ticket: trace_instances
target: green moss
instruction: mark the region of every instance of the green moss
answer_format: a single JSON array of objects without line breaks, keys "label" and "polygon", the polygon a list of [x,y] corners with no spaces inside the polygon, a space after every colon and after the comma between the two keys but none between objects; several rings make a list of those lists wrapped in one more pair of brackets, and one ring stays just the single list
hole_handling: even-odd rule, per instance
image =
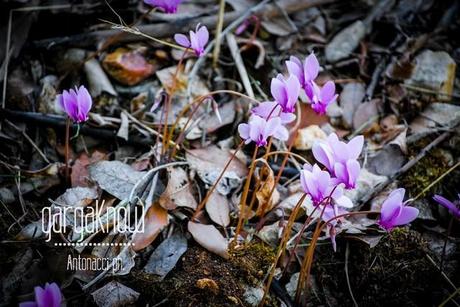
[{"label": "green moss", "polygon": [[[414,196],[421,192],[434,181],[446,172],[449,168],[448,161],[440,148],[436,148],[431,151],[408,171],[406,174],[401,177],[401,186],[405,187],[408,191],[410,196]],[[425,138],[414,144],[409,150],[409,157],[413,158],[427,145],[432,141],[428,138]]]}]

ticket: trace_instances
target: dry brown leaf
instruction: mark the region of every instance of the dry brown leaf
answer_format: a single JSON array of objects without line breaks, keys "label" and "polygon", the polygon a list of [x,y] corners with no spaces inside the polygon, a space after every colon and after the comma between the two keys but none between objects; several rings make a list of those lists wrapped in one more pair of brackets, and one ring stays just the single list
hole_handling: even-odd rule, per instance
[{"label": "dry brown leaf", "polygon": [[89,172],[87,167],[91,164],[102,160],[106,160],[107,156],[106,154],[98,151],[94,151],[91,156],[91,159],[86,153],[82,153],[75,161],[72,167],[71,176],[71,183],[72,187],[78,187],[76,186],[84,187],[88,186],[87,179],[89,179]]},{"label": "dry brown leaf", "polygon": [[92,296],[97,306],[112,307],[131,306],[135,304],[139,297],[139,293],[124,285],[116,281],[112,281],[101,288],[91,293]]},{"label": "dry brown leaf", "polygon": [[144,218],[145,228],[144,232],[139,232],[134,235],[132,239],[132,243],[134,244],[133,248],[136,252],[144,248],[154,241],[163,228],[169,224],[169,219],[167,210],[162,207],[157,203],[154,203],[148,210]]},{"label": "dry brown leaf", "polygon": [[160,197],[159,204],[164,208],[168,210],[172,210],[178,207],[187,207],[192,209],[196,209],[197,203],[192,193],[192,187],[185,170],[179,167],[167,167],[168,177],[168,182],[167,186],[165,190]]},{"label": "dry brown leaf", "polygon": [[91,203],[100,196],[96,187],[77,187],[73,188],[67,189],[65,193],[58,197],[55,202],[63,206],[76,207],[82,207],[87,205]]},{"label": "dry brown leaf", "polygon": [[188,229],[191,234],[196,241],[202,246],[208,250],[226,259],[230,258],[229,257],[228,252],[228,242],[216,228],[215,226],[211,225],[207,225],[195,223],[190,221],[188,224]]},{"label": "dry brown leaf", "polygon": [[230,222],[230,204],[228,199],[215,190],[210,196],[207,202],[205,207],[208,214],[212,221],[224,227],[228,226]]},{"label": "dry brown leaf", "polygon": [[258,168],[255,175],[256,175],[257,182],[260,182],[260,187],[256,193],[256,197],[258,201],[258,206],[255,215],[260,216],[264,213],[271,211],[274,206],[279,202],[280,195],[276,187],[271,194],[271,192],[275,185],[275,177],[273,171],[265,160],[260,161],[265,164],[262,167]]}]

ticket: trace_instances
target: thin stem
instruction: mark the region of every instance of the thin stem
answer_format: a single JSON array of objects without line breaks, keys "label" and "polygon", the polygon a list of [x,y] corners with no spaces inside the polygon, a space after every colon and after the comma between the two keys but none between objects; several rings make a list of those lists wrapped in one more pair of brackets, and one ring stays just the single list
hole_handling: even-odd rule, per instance
[{"label": "thin stem", "polygon": [[[298,304],[300,300],[301,290],[304,281],[308,284],[307,280],[309,276],[311,268],[311,264],[313,260],[314,252],[316,244],[321,232],[325,226],[329,224],[333,221],[343,217],[350,216],[366,214],[381,214],[377,211],[358,211],[356,212],[349,212],[342,214],[336,216],[330,219],[316,228],[311,240],[309,248],[303,262],[307,261],[306,266],[305,270],[307,275],[302,279],[302,274],[303,270],[302,269],[299,277],[299,281],[297,289],[296,298],[295,300]],[[307,260],[305,259],[310,258]]]},{"label": "thin stem", "polygon": [[69,151],[70,131],[70,119],[68,116],[66,119],[65,142],[65,176],[66,184],[68,185],[70,182],[70,178],[69,159]]},{"label": "thin stem", "polygon": [[248,176],[246,179],[245,185],[240,203],[240,214],[235,234],[235,239],[237,239],[240,233],[245,215],[245,210],[247,198],[249,191],[250,183],[254,172],[256,159],[258,151],[259,146],[256,146],[254,150],[252,158]]},{"label": "thin stem", "polygon": [[279,245],[275,259],[272,267],[266,284],[264,290],[264,294],[258,306],[264,306],[265,300],[270,288],[276,269],[279,260],[283,254],[286,247],[291,230],[295,220],[303,202],[308,194],[303,194],[292,211],[292,212],[289,218],[286,226],[283,232],[283,235]]},{"label": "thin stem", "polygon": [[196,218],[198,214],[203,208],[210,196],[214,191],[217,186],[217,185],[230,165],[233,160],[236,156],[239,151],[243,147],[244,143],[245,142],[241,142],[227,162],[216,181],[208,191],[205,197],[204,198],[197,207],[192,217],[192,221]]},{"label": "thin stem", "polygon": [[170,91],[167,98],[166,104],[164,104],[165,109],[166,108],[164,121],[163,142],[162,146],[163,145],[162,149],[163,153],[166,153],[168,148],[169,142],[168,132],[169,112],[170,107],[172,100],[173,95],[175,91],[177,84],[177,77],[182,65],[183,61],[188,50],[188,48],[183,52],[176,69],[175,73],[173,77],[172,84]]}]

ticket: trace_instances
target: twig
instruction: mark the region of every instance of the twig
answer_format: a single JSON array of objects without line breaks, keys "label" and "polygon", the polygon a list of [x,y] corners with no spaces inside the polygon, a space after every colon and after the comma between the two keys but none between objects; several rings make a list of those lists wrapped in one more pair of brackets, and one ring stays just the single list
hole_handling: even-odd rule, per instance
[{"label": "twig", "polygon": [[219,9],[218,20],[216,28],[216,32],[215,41],[216,41],[214,50],[213,55],[213,67],[216,68],[217,66],[219,56],[221,47],[221,37],[224,19],[225,7],[225,0],[220,0]]},{"label": "twig", "polygon": [[246,92],[250,97],[255,98],[255,96],[249,79],[248,74],[246,69],[242,58],[234,35],[230,33],[226,35],[226,37],[229,49],[230,49],[233,58],[238,71],[242,82]]},{"label": "twig", "polygon": [[[65,128],[65,117],[56,115],[49,115],[40,113],[30,112],[15,111],[4,109],[0,113],[0,118],[16,119],[17,120],[26,122],[28,124],[34,124],[46,127]],[[112,130],[92,127],[87,125],[85,125],[80,128],[80,134],[91,136],[100,139],[118,141],[127,144],[147,146],[151,146],[153,143],[153,139],[134,136],[130,136],[129,140],[126,141],[117,137],[117,130]]]}]

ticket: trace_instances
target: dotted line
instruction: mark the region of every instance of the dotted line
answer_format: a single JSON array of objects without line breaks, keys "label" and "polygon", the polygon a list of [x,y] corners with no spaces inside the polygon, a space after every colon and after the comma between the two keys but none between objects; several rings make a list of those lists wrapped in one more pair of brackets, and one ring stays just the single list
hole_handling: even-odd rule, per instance
[{"label": "dotted line", "polygon": [[77,247],[86,246],[129,246],[129,245],[133,246],[136,244],[134,243],[71,243],[62,242],[58,243],[54,243],[54,246],[79,246]]}]

